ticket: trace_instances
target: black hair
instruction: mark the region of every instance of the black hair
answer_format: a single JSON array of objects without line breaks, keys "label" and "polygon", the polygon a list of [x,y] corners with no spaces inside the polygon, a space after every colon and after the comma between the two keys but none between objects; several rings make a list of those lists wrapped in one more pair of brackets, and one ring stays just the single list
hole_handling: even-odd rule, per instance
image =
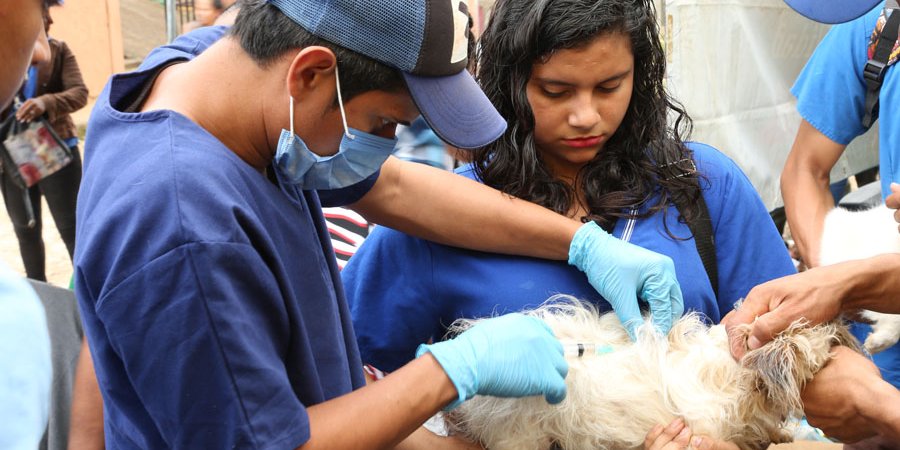
[{"label": "black hair", "polygon": [[[631,100],[622,123],[593,160],[581,168],[575,181],[583,189],[588,215],[582,221],[592,220],[609,230],[619,217],[631,217],[630,208],[640,209],[658,192],[659,201],[638,217],[645,217],[665,208],[677,197],[684,197],[681,221],[694,219],[700,193],[696,174],[680,172],[692,155],[682,141],[690,132],[692,122],[681,105],[667,94],[664,86],[665,56],[657,29],[653,0],[498,0],[486,29],[481,37],[478,58],[478,78],[482,87],[500,113],[509,120],[509,128],[499,140],[475,151],[473,160],[476,173],[485,183],[508,194],[534,202],[565,215],[577,200],[573,186],[555,178],[542,163],[534,141],[534,118],[526,92],[534,64],[548,60],[557,50],[585,47],[599,36],[610,33],[622,33],[629,37],[634,55],[634,85]],[[672,127],[667,123],[670,113],[674,121]]]},{"label": "black hair", "polygon": [[276,7],[264,1],[246,1],[241,3],[241,8],[230,31],[231,35],[237,38],[243,50],[261,67],[267,67],[289,52],[312,46],[323,46],[334,52],[340,72],[342,97],[345,102],[362,93],[377,90],[392,92],[405,88],[405,83],[399,71],[368,57],[313,35],[285,15]]}]

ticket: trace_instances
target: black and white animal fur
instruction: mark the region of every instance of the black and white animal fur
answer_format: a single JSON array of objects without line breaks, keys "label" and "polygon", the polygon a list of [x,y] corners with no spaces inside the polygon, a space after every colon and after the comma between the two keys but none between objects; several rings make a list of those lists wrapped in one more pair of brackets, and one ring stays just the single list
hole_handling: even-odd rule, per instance
[{"label": "black and white animal fur", "polygon": [[[721,325],[709,326],[693,313],[677,320],[667,338],[657,335],[648,323],[638,330],[637,342],[632,342],[614,314],[600,315],[591,305],[583,305],[573,297],[557,296],[550,299],[547,305],[526,313],[544,319],[562,342],[589,343],[611,347],[612,352],[570,358],[566,400],[557,405],[550,405],[541,397],[514,399],[475,397],[446,415],[450,430],[482,443],[488,450],[546,450],[640,449],[651,427],[682,417],[695,433],[736,443],[743,449],[764,449],[771,443],[788,442],[792,437],[785,427],[786,418],[803,416],[800,395],[803,386],[830,358],[831,347],[836,344],[857,345],[844,326],[837,322],[810,327],[797,323],[769,344],[748,353],[741,365],[731,357],[727,334]],[[457,321],[454,331],[462,331],[475,321]]]},{"label": "black and white animal fur", "polygon": [[[900,253],[900,234],[897,223],[893,218],[893,211],[882,205],[865,211],[852,212],[841,208],[836,208],[828,213],[825,220],[820,252],[820,264],[824,266],[850,260],[861,259],[888,253]],[[900,339],[900,315],[885,314],[868,311],[860,311],[861,316],[872,323],[872,331],[865,340],[864,348],[871,353],[876,353],[897,344]]]}]

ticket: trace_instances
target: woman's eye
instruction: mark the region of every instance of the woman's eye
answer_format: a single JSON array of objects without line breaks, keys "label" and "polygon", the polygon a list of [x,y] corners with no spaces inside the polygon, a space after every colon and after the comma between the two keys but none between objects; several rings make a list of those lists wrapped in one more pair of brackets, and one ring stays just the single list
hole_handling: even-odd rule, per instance
[{"label": "woman's eye", "polygon": [[546,96],[550,98],[558,98],[562,97],[566,92],[565,91],[561,91],[549,90],[545,88],[541,88],[542,93]]},{"label": "woman's eye", "polygon": [[613,85],[601,85],[597,87],[598,90],[602,92],[608,93],[616,91],[621,85],[621,82],[620,82]]}]

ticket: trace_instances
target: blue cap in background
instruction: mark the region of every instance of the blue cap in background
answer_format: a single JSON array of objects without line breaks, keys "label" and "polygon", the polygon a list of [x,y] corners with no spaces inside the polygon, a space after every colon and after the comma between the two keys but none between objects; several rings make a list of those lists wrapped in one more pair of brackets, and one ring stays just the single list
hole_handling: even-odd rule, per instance
[{"label": "blue cap in background", "polygon": [[785,0],[786,3],[797,12],[813,20],[828,24],[834,24],[846,22],[853,20],[865,14],[878,4],[883,0]]}]

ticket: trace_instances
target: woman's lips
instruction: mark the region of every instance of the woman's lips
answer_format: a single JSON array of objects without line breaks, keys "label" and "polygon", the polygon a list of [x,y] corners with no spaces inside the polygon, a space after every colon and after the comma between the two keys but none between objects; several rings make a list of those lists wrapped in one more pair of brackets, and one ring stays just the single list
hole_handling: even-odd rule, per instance
[{"label": "woman's lips", "polygon": [[601,135],[599,136],[593,136],[580,138],[564,139],[563,142],[567,145],[571,147],[581,148],[597,146],[603,141],[604,137]]}]

